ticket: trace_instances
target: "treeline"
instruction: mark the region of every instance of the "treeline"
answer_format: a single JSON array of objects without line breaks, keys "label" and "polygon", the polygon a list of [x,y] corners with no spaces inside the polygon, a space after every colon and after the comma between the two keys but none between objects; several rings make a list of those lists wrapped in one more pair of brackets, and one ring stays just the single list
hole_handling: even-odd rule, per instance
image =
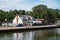
[{"label": "treeline", "polygon": [[60,10],[58,9],[49,8],[45,5],[37,5],[33,7],[32,10],[32,11],[19,10],[15,10],[17,9],[8,11],[0,10],[0,22],[4,21],[5,19],[9,20],[13,20],[13,18],[14,18],[16,14],[29,15],[31,15],[35,18],[44,18],[44,22],[48,24],[49,23],[56,23],[58,19],[59,21],[60,19]]},{"label": "treeline", "polygon": [[57,22],[59,19],[60,21],[60,10],[58,9],[49,8],[45,5],[37,5],[33,7],[31,13],[31,15],[35,18],[44,18],[44,20],[45,18],[44,23],[49,24],[49,23],[53,24]]},{"label": "treeline", "polygon": [[15,14],[20,14],[25,15],[26,14],[25,10],[15,10],[17,9],[8,11],[0,10],[0,21],[4,21],[5,19],[9,20],[13,20],[13,18],[17,15]]},{"label": "treeline", "polygon": [[6,20],[5,19],[9,21],[12,21],[16,15],[17,14],[25,15],[27,12],[24,11],[26,10],[15,10],[17,9],[8,11],[0,10],[0,26],[2,22]]}]

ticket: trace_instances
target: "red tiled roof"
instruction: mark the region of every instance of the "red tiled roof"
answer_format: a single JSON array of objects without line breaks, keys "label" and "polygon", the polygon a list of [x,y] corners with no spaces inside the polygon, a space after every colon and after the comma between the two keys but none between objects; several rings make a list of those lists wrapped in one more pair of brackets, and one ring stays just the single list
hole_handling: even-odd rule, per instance
[{"label": "red tiled roof", "polygon": [[38,20],[43,21],[44,21],[44,19],[34,19],[40,21]]}]

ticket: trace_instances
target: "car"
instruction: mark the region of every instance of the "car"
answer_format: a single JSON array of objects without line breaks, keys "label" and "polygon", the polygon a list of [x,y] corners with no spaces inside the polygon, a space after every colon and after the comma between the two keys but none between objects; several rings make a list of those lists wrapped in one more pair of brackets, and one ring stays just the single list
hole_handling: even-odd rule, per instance
[{"label": "car", "polygon": [[20,27],[24,25],[22,24],[17,24],[16,27]]}]

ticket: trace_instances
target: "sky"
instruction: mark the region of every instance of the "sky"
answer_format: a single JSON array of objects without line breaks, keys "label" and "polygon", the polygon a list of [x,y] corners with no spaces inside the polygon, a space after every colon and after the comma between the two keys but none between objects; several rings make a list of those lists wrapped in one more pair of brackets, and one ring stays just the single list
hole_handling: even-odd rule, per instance
[{"label": "sky", "polygon": [[60,9],[60,0],[0,0],[0,9],[7,11],[17,9],[18,10],[22,10],[31,11],[33,7],[40,4],[47,5],[48,8]]}]

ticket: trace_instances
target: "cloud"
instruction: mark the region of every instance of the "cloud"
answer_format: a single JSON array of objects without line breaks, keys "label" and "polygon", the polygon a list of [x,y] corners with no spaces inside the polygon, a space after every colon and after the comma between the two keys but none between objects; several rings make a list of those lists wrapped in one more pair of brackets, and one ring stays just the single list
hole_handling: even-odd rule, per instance
[{"label": "cloud", "polygon": [[1,0],[0,3],[0,9],[6,10],[10,10],[17,9],[15,8],[19,5],[20,7],[19,3],[21,3],[25,0]]},{"label": "cloud", "polygon": [[[50,8],[56,8],[60,7],[60,5],[59,7],[60,3],[56,2],[59,0],[40,0],[42,1],[38,0],[42,3],[39,4],[43,4],[46,5]],[[38,4],[38,3],[37,2],[37,4]]]},{"label": "cloud", "polygon": [[60,2],[59,4],[57,0],[0,0],[0,9],[7,10],[12,10],[17,9],[18,10],[23,9],[27,11],[27,10],[31,10],[33,6],[41,4],[47,5],[49,8],[58,8],[59,10],[60,6]]}]

